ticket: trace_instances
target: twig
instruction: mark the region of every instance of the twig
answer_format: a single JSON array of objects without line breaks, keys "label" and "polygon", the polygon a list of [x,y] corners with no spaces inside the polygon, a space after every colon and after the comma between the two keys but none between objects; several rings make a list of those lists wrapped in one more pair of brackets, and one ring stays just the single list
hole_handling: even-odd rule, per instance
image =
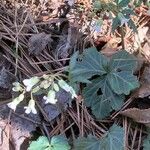
[{"label": "twig", "polygon": [[124,38],[124,33],[123,26],[120,27],[121,37],[122,49],[126,50],[125,49],[125,45]]}]

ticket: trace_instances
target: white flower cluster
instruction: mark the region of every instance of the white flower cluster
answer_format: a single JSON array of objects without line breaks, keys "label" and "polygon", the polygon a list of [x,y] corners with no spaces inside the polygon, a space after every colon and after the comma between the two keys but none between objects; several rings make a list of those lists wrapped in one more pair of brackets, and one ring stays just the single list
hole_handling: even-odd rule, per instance
[{"label": "white flower cluster", "polygon": [[22,101],[23,101],[24,97],[24,94],[23,93],[21,94],[17,97],[11,102],[7,104],[9,108],[13,109],[15,111],[18,104]]},{"label": "white flower cluster", "polygon": [[77,98],[77,96],[74,89],[70,86],[63,80],[58,80],[58,85],[55,83],[53,87],[55,89],[53,90],[49,90],[48,94],[46,95],[48,96],[44,96],[43,99],[47,101],[44,103],[48,104],[46,103],[56,104],[57,101],[56,96],[56,92],[60,91],[59,90],[59,86],[67,92],[68,92],[72,95],[72,99],[75,98]]},{"label": "white flower cluster", "polygon": [[45,104],[49,103],[52,104],[56,104],[57,102],[56,96],[56,92],[58,92],[60,88],[64,89],[65,91],[70,93],[72,97],[72,99],[77,97],[75,90],[70,86],[63,80],[58,80],[58,83],[56,83],[54,82],[54,78],[51,78],[51,77],[47,75],[43,75],[43,79],[45,80],[40,81],[40,78],[36,76],[29,79],[24,79],[23,82],[24,85],[22,85],[18,82],[13,83],[14,88],[13,86],[12,90],[16,92],[22,92],[19,96],[14,99],[13,100],[13,101],[7,104],[9,108],[10,108],[15,111],[18,104],[23,101],[25,96],[24,96],[26,92],[30,92],[31,94],[31,99],[29,101],[28,106],[25,106],[25,113],[29,114],[30,113],[37,114],[37,112],[35,108],[35,101],[32,94],[37,92],[41,89],[48,89],[50,86],[50,90],[48,92],[47,96],[44,96],[43,99],[45,100]]},{"label": "white flower cluster", "polygon": [[35,77],[33,77],[29,79],[24,79],[23,82],[26,87],[26,91],[28,92],[31,91],[32,87],[37,84],[40,80],[36,75]]}]

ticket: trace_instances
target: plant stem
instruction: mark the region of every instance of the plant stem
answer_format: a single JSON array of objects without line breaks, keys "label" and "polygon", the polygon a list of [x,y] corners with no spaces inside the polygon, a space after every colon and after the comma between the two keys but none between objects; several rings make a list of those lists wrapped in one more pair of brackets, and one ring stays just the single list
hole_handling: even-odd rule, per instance
[{"label": "plant stem", "polygon": [[124,33],[123,26],[120,27],[121,37],[122,49],[126,49],[125,48],[124,35]]}]

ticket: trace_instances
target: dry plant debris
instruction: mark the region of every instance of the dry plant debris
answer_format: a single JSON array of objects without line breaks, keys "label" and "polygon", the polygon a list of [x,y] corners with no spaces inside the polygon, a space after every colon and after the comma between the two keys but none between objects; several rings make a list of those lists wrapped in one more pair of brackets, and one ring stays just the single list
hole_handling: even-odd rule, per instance
[{"label": "dry plant debris", "polygon": [[[0,0],[0,136],[0,149],[4,149],[27,150],[32,140],[37,142],[40,135],[45,137],[38,140],[44,140],[45,144],[50,148],[54,146],[58,147],[56,140],[66,144],[66,150],[70,149],[69,143],[76,149],[86,150],[89,143],[90,148],[94,149],[97,143],[99,149],[110,150],[112,139],[115,143],[114,149],[118,143],[115,139],[117,135],[121,135],[122,139],[119,145],[122,148],[132,150],[146,149],[149,145],[149,137],[145,140],[149,133],[146,129],[150,123],[150,104],[149,102],[150,92],[150,17],[149,12],[150,6],[146,0],[137,1],[133,0],[128,5],[128,0],[59,0]],[[93,110],[85,106],[86,98],[83,92],[86,85],[78,82],[74,82],[70,80],[69,84],[75,89],[78,94],[77,99],[71,101],[71,98],[66,91],[61,90],[56,94],[58,101],[57,105],[50,104],[46,104],[42,97],[45,90],[34,96],[36,104],[37,114],[24,114],[24,107],[29,101],[30,94],[27,93],[25,100],[19,105],[15,112],[8,108],[7,104],[18,95],[12,91],[12,84],[16,81],[22,82],[24,79],[36,76],[40,77],[46,74],[57,74],[60,78],[69,79],[67,70],[69,71],[68,65],[75,67],[76,61],[83,64],[84,60],[84,56],[85,49],[93,46],[97,48],[97,54],[104,54],[110,61],[122,48],[136,57],[139,63],[138,68],[132,72],[137,78],[140,84],[140,87],[132,91],[129,95],[125,96],[118,108],[110,111],[106,118],[98,118],[92,114]],[[116,87],[117,83],[112,86],[109,82],[106,91],[98,90],[97,94],[101,95],[104,91],[107,95],[106,99],[109,99],[108,92],[108,86],[121,91]],[[82,55],[76,60],[72,58],[77,52]],[[115,3],[117,1],[120,11],[116,14],[117,9]],[[81,142],[72,142],[80,136]],[[89,64],[88,70],[91,66],[91,60],[85,60]],[[107,107],[99,114],[100,116],[109,108]],[[96,97],[87,96],[92,100],[97,100]],[[93,80],[98,76],[95,74],[90,80]],[[118,75],[123,70],[117,69]],[[135,15],[130,11],[133,8]],[[89,91],[92,89],[89,84]],[[59,137],[60,134],[66,137]],[[81,78],[79,74],[76,78]],[[51,141],[52,145],[49,143],[46,141]],[[112,34],[112,25],[114,31]],[[135,34],[132,30],[137,31]],[[137,29],[133,28],[137,25]],[[90,74],[82,74],[86,76]],[[94,136],[89,136],[91,134]]]}]

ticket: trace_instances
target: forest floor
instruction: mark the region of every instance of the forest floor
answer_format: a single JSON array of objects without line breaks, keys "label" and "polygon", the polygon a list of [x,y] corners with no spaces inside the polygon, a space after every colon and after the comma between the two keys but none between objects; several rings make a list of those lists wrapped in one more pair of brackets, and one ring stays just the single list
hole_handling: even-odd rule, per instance
[{"label": "forest floor", "polygon": [[[150,11],[144,3],[134,9],[135,15],[133,18],[134,22],[137,27],[137,33],[134,33],[128,26],[124,26],[124,38],[118,28],[113,34],[111,31],[112,20],[106,14],[103,19],[103,25],[92,26],[92,23],[98,18],[101,11],[96,11],[94,17],[91,16],[93,7],[90,1],[78,0],[75,4],[74,0],[63,1],[59,0],[0,0],[0,119],[0,150],[26,150],[29,146],[30,141],[37,139],[41,135],[49,137],[56,135],[63,134],[70,139],[74,139],[79,136],[86,136],[90,134],[100,137],[108,130],[113,123],[120,125],[124,130],[125,134],[124,143],[124,149],[129,150],[139,150],[143,148],[142,143],[145,138],[148,134],[147,127],[150,127]],[[13,82],[17,81],[22,82],[24,79],[36,76],[40,77],[46,74],[59,74],[62,79],[66,80],[68,75],[66,72],[67,67],[69,64],[71,56],[77,51],[81,52],[90,47],[96,47],[97,50],[109,58],[123,47],[126,51],[135,55],[138,61],[138,66],[135,72],[141,86],[134,90],[125,98],[123,106],[118,111],[112,111],[109,116],[101,120],[97,120],[92,114],[90,109],[84,105],[84,98],[81,92],[85,84],[79,86],[78,98],[70,104],[59,104],[56,106],[50,105],[46,105],[42,99],[40,94],[36,96],[36,107],[38,111],[36,115],[32,114],[26,114],[24,110],[27,100],[18,105],[16,111],[11,110],[7,105],[17,95],[12,90]],[[67,93],[59,92],[58,97],[62,103],[66,103],[66,99],[69,99]]]}]

